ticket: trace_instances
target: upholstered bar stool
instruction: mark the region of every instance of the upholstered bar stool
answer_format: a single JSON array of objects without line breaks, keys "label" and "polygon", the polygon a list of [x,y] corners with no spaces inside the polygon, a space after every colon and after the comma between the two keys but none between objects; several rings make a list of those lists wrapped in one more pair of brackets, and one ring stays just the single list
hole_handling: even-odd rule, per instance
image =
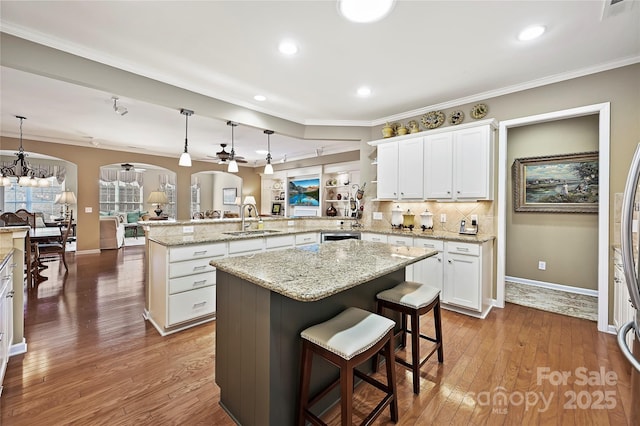
[{"label": "upholstered bar stool", "polygon": [[[302,349],[300,383],[300,399],[298,407],[297,424],[301,426],[308,420],[317,426],[326,424],[309,409],[340,383],[342,425],[352,425],[354,375],[383,391],[385,395],[382,400],[367,417],[362,424],[371,424],[387,406],[390,406],[391,418],[396,423],[398,419],[398,408],[394,365],[393,360],[393,337],[395,322],[387,318],[352,306],[330,320],[310,327],[301,332],[303,345]],[[313,353],[319,356],[341,369],[339,378],[309,400],[309,392]],[[381,351],[386,360],[387,383],[385,384],[357,370],[356,367]]]},{"label": "upholstered bar stool", "polygon": [[[411,351],[412,359],[411,363],[400,357],[395,358],[397,362],[412,370],[413,376],[413,389],[415,394],[419,394],[420,390],[419,373],[421,367],[437,350],[439,363],[443,362],[442,334],[439,289],[432,286],[415,282],[406,281],[390,289],[377,293],[377,313],[382,316],[385,308],[401,313],[401,329],[394,337],[401,335],[401,346],[406,347],[406,334],[411,333]],[[433,310],[435,326],[435,338],[420,334],[419,317]],[[424,359],[420,360],[420,338],[436,343]],[[411,317],[411,329],[407,329],[407,316]],[[377,368],[378,362],[377,356],[374,356],[374,368]]]}]

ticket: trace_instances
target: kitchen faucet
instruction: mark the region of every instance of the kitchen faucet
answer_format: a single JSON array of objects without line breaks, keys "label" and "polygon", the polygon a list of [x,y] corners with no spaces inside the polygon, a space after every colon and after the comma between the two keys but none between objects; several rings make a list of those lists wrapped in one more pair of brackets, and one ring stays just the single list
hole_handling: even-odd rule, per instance
[{"label": "kitchen faucet", "polygon": [[256,204],[252,203],[243,203],[240,208],[241,226],[241,230],[245,231],[245,228],[250,226],[250,224],[245,224],[245,217],[244,210],[245,212],[245,207],[253,207],[255,210],[258,217],[259,217],[259,213]]}]

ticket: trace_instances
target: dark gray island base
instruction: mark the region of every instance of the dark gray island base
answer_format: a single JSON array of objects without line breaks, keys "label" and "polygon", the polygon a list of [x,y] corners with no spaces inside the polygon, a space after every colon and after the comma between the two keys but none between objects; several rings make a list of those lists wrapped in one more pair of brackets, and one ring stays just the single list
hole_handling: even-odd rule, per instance
[{"label": "dark gray island base", "polygon": [[[344,240],[313,246],[212,261],[217,270],[216,368],[215,379],[221,391],[220,403],[239,425],[294,425],[298,392],[299,368],[301,347],[300,332],[309,326],[327,320],[351,305],[375,312],[375,294],[404,281],[406,266],[437,253],[429,250],[353,240]],[[314,365],[311,394],[337,378],[337,368],[316,358]]]}]

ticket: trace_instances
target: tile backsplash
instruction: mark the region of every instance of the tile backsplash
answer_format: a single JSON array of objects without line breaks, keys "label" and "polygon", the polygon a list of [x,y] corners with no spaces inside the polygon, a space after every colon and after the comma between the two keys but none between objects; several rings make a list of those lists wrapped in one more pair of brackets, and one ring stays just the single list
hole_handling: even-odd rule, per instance
[{"label": "tile backsplash", "polygon": [[[471,215],[478,215],[479,233],[495,235],[494,228],[494,201],[464,202],[440,202],[434,201],[416,202],[374,201],[368,200],[365,205],[363,220],[365,226],[379,228],[391,228],[391,218],[393,209],[398,205],[405,213],[409,208],[415,216],[414,222],[418,229],[421,223],[420,214],[427,210],[433,213],[434,231],[458,232],[461,220],[465,219],[470,224]],[[381,212],[383,218],[379,220],[372,220],[373,212]],[[446,214],[446,222],[442,223],[440,218],[442,214]]]}]

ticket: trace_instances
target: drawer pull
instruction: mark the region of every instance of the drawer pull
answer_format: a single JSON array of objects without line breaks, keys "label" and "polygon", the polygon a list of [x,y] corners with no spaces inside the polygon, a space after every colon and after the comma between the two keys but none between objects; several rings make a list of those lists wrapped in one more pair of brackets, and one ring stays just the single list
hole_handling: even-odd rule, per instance
[{"label": "drawer pull", "polygon": [[208,266],[206,265],[199,265],[201,266],[196,266],[192,269],[195,271],[197,271],[205,269]]},{"label": "drawer pull", "polygon": [[470,251],[469,250],[469,249],[464,247],[456,247],[456,250],[466,252]]},{"label": "drawer pull", "polygon": [[205,307],[203,306],[205,306],[207,302],[206,301],[202,301],[202,302],[195,303],[193,304],[193,308]]},{"label": "drawer pull", "polygon": [[376,242],[377,241],[378,242],[382,240],[379,238],[372,238],[372,241]]},{"label": "drawer pull", "polygon": [[199,251],[195,251],[194,253],[194,257],[196,255],[203,255],[207,253],[207,250],[203,250]]},{"label": "drawer pull", "polygon": [[206,279],[204,280],[196,281],[193,283],[193,287],[200,286],[206,284],[207,280]]},{"label": "drawer pull", "polygon": [[403,241],[398,241],[397,240],[396,245],[405,245],[405,242]]}]

